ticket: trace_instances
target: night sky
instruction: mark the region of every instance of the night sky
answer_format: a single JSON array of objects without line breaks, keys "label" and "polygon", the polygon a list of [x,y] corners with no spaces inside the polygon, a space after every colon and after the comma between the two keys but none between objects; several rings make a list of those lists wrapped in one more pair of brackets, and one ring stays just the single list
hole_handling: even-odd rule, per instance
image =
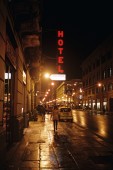
[{"label": "night sky", "polygon": [[[81,68],[80,66],[83,61],[97,46],[113,32],[113,12],[112,5],[108,0],[106,1],[93,1],[77,1],[69,0],[71,1],[61,0],[43,0],[42,11],[42,33],[43,31],[42,38],[42,52],[46,55],[51,58],[53,58],[57,57],[58,50],[57,49],[57,30],[64,30],[64,69],[67,76],[67,80],[72,79],[81,78]],[[49,59],[47,60],[52,62],[53,60]]]}]

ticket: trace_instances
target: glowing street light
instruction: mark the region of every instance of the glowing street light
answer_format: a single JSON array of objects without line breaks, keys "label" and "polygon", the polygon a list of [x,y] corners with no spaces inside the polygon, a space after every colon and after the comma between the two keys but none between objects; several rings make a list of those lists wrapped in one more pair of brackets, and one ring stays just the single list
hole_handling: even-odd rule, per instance
[{"label": "glowing street light", "polygon": [[101,87],[103,85],[100,83],[98,83],[98,87]]},{"label": "glowing street light", "polygon": [[51,85],[54,86],[54,82],[52,82]]},{"label": "glowing street light", "polygon": [[47,78],[47,80],[50,76],[50,74],[49,73],[45,73],[45,78]]}]

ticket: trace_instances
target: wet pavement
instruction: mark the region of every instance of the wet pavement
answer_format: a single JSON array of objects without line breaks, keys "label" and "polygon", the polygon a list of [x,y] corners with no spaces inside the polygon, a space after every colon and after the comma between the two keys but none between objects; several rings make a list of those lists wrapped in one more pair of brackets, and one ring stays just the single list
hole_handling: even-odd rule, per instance
[{"label": "wet pavement", "polygon": [[50,119],[50,115],[46,115],[45,122],[42,122],[41,117],[39,117],[38,121],[30,122],[29,127],[24,130],[24,135],[22,140],[14,145],[7,153],[6,169],[9,170],[91,170],[113,170],[113,146],[105,141],[97,135],[93,133],[89,130],[87,128],[83,128],[79,126],[75,123],[67,122],[59,122],[58,127],[58,131],[54,133],[53,127],[53,123]]},{"label": "wet pavement", "polygon": [[87,111],[77,110],[73,110],[73,118],[75,123],[83,127],[87,128],[91,130],[100,136],[104,138],[104,140],[108,141],[109,143],[113,144],[113,113],[109,113],[97,112],[96,113],[92,111]]}]

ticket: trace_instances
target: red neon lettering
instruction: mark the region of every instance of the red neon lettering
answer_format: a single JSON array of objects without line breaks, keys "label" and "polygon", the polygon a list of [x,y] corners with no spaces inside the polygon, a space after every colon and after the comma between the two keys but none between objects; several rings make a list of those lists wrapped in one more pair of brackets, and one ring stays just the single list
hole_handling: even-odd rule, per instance
[{"label": "red neon lettering", "polygon": [[[62,39],[64,37],[64,31],[58,31],[58,37],[59,39],[58,39],[58,42],[57,42],[59,47],[58,47],[59,55],[62,55],[63,54],[63,50],[64,48],[62,47],[64,45],[64,40]],[[64,62],[64,57],[63,56],[58,56],[58,73],[64,73],[64,70],[63,70],[62,66]],[[59,37],[60,37],[60,38]]]},{"label": "red neon lettering", "polygon": [[62,45],[64,44],[62,39],[59,39],[58,41],[58,45],[60,46],[64,46]]},{"label": "red neon lettering", "polygon": [[58,37],[63,37],[64,35],[64,31],[58,31]]},{"label": "red neon lettering", "polygon": [[58,72],[60,73],[64,73],[64,71],[61,67],[61,65],[58,65]]},{"label": "red neon lettering", "polygon": [[63,53],[63,48],[58,48],[60,55]]},{"label": "red neon lettering", "polygon": [[60,56],[58,58],[58,63],[64,63],[63,59],[65,58]]}]

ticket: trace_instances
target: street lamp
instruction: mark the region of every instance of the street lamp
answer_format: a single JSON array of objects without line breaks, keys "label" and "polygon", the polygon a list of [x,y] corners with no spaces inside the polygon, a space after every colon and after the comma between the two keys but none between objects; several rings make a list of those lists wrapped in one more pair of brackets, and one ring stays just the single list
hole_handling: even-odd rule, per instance
[{"label": "street lamp", "polygon": [[[103,86],[101,82],[100,82],[96,85],[98,85],[98,91],[100,94],[99,93],[100,99],[97,99],[97,109],[101,109],[102,111],[103,106],[103,102],[102,104],[103,99],[103,95],[102,86]],[[100,100],[100,101],[99,102],[99,100]]]},{"label": "street lamp", "polygon": [[41,102],[39,101],[42,100],[43,95],[44,97],[44,92],[43,94],[42,89],[44,91],[45,86],[44,88],[45,82],[43,86],[42,85],[42,81],[44,81],[44,76],[47,80],[49,78],[50,74],[49,73],[45,73],[45,75],[41,70],[39,74],[39,78],[40,79],[36,80],[35,85],[35,89],[37,92],[37,88],[39,93],[36,92],[36,93],[35,97],[36,95],[35,104],[36,105]]},{"label": "street lamp", "polygon": [[103,85],[100,83],[98,83],[98,87],[101,87]]},{"label": "street lamp", "polygon": [[54,103],[54,100],[56,104],[56,96],[54,86],[55,88],[55,83],[53,82],[51,82],[52,91],[51,92],[51,99]]},{"label": "street lamp", "polygon": [[51,85],[54,86],[54,82],[51,82]]},{"label": "street lamp", "polygon": [[49,73],[45,73],[44,77],[45,75],[45,79],[46,77],[47,79],[51,76],[50,75]]}]

